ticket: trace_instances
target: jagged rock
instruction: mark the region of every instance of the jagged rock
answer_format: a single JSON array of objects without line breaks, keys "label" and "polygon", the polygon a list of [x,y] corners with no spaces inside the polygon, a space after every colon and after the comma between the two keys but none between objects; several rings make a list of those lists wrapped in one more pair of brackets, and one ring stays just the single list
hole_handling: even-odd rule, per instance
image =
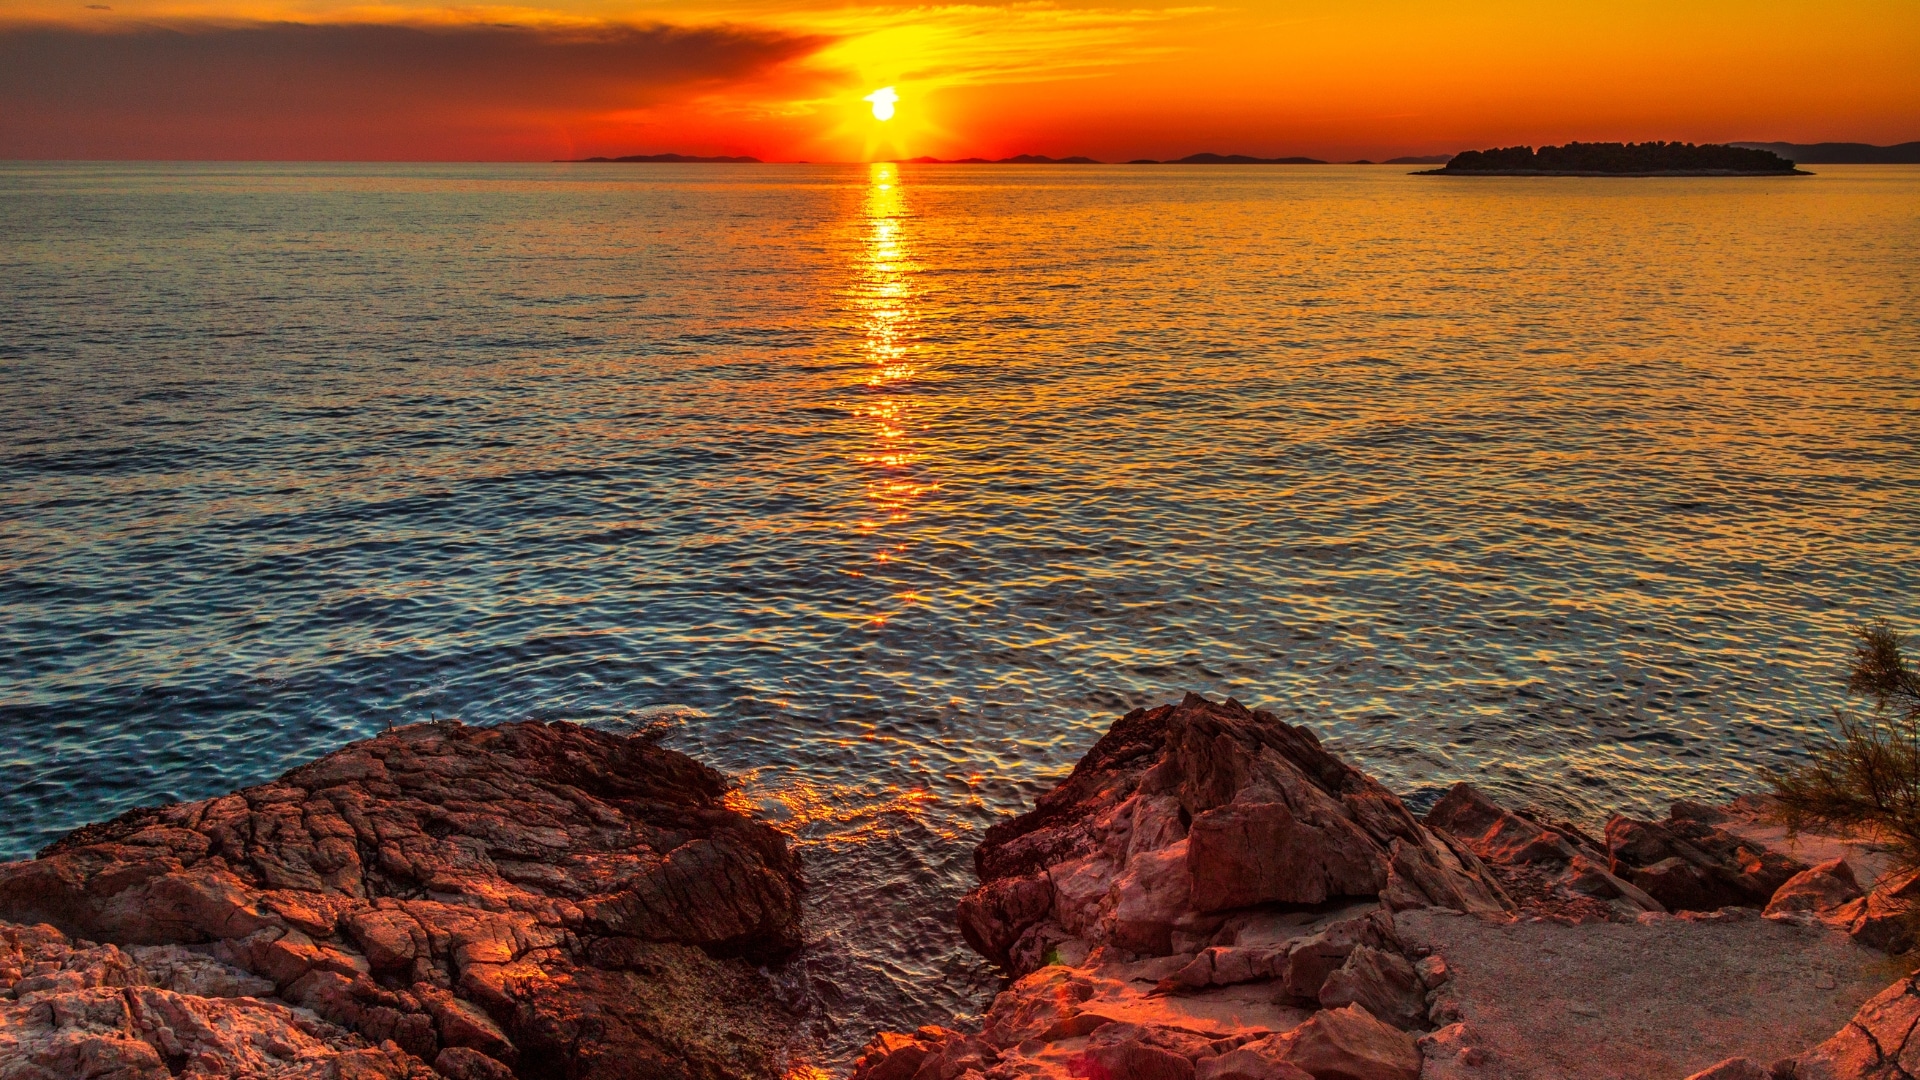
[{"label": "jagged rock", "polygon": [[1095,1032],[1087,1047],[1070,1063],[1070,1072],[1087,1077],[1124,1077],[1130,1080],[1194,1080],[1196,1069],[1191,1057],[1175,1049],[1154,1044],[1151,1032],[1132,1025],[1107,1024]]},{"label": "jagged rock", "polygon": [[1559,823],[1545,823],[1502,808],[1469,783],[1458,783],[1428,811],[1423,822],[1442,835],[1454,837],[1486,862],[1506,892],[1532,912],[1581,919],[1633,918],[1644,912],[1666,910],[1663,904],[1643,889],[1608,870],[1605,858],[1578,829]]},{"label": "jagged rock", "polygon": [[778,1076],[785,1035],[778,999],[747,961],[773,958],[799,945],[798,868],[776,831],[724,806],[725,780],[687,757],[653,745],[561,723],[474,728],[443,722],[405,727],[347,747],[270,783],[217,799],[139,811],[77,831],[29,861],[0,865],[0,918],[51,924],[69,933],[128,946],[188,946],[270,983],[270,991],[371,1042],[466,1077],[497,1077],[518,1067],[543,1076],[562,1060],[569,1078],[719,1078]]},{"label": "jagged rock", "polygon": [[1330,976],[1346,963],[1355,950],[1364,947],[1383,950],[1398,947],[1389,916],[1376,909],[1358,918],[1341,919],[1289,943],[1282,971],[1283,975],[1277,994],[1280,998],[1311,1006],[1320,1004],[1320,994]]},{"label": "jagged rock", "polygon": [[1334,1009],[1353,1004],[1363,1005],[1372,1016],[1403,1030],[1424,1028],[1427,1010],[1423,987],[1413,964],[1397,951],[1387,951],[1362,945],[1355,947],[1340,967],[1328,975],[1319,990],[1318,1001],[1323,1008]]},{"label": "jagged rock", "polygon": [[1862,896],[1862,891],[1852,869],[1844,858],[1837,858],[1815,866],[1796,875],[1780,886],[1774,893],[1763,912],[1763,917],[1778,918],[1804,913],[1817,914],[1831,912]]},{"label": "jagged rock", "polygon": [[1324,751],[1310,732],[1240,706],[1190,695],[1178,705],[1131,712],[1101,738],[1060,786],[1040,798],[1034,810],[991,828],[975,854],[981,886],[961,901],[958,921],[974,949],[1018,975],[1032,970],[1053,944],[1068,937],[1148,955],[1167,955],[1176,944],[1204,947],[1209,915],[1259,904],[1316,904],[1342,897],[1376,897],[1391,887],[1397,904],[1435,904],[1471,911],[1501,913],[1510,905],[1476,855],[1421,826],[1390,791]]},{"label": "jagged rock", "polygon": [[[1179,705],[1129,713],[1030,812],[991,828],[975,854],[981,885],[960,902],[959,923],[970,945],[1014,976],[983,1018],[973,1062],[994,1062],[981,1072],[996,1078],[1165,1077],[1171,1080],[1296,1080],[1395,1077],[1419,1067],[1412,1039],[1367,1011],[1372,1008],[1409,1027],[1425,1026],[1425,988],[1394,933],[1394,911],[1430,906],[1503,917],[1512,906],[1484,862],[1466,845],[1421,825],[1388,790],[1325,752],[1309,732],[1239,706],[1188,695]],[[958,1035],[880,1035],[855,1070],[858,1080],[930,1079],[929,1065]]]},{"label": "jagged rock", "polygon": [[128,949],[72,941],[53,927],[0,923],[0,1076],[10,1080],[68,1080],[77,1076],[119,1080],[168,1080],[175,1075],[276,1077],[286,1080],[431,1080],[432,1069],[390,1041],[374,1047],[354,1034],[284,1004],[255,998],[273,986],[200,955],[167,948]]},{"label": "jagged rock", "polygon": [[1892,954],[1907,953],[1915,944],[1915,905],[1920,902],[1920,870],[1909,870],[1888,875],[1864,896],[1833,909],[1832,920],[1846,927],[1855,940],[1872,948]]},{"label": "jagged rock", "polygon": [[1416,1042],[1422,1057],[1422,1080],[1465,1080],[1482,1075],[1480,1070],[1490,1058],[1465,1023],[1456,1022],[1420,1037]]},{"label": "jagged rock", "polygon": [[1617,816],[1608,822],[1606,833],[1611,873],[1631,881],[1672,910],[1710,911],[1729,906],[1763,907],[1786,881],[1809,868],[1805,863],[1773,848],[1751,842],[1716,825],[1728,819],[1724,811],[1681,800],[1673,805],[1666,822],[1645,822]]},{"label": "jagged rock", "polygon": [[1363,1006],[1351,1005],[1342,1008],[1318,1012],[1307,1022],[1281,1038],[1288,1040],[1284,1058],[1318,1080],[1419,1080],[1422,1057],[1414,1037],[1376,1019]]}]

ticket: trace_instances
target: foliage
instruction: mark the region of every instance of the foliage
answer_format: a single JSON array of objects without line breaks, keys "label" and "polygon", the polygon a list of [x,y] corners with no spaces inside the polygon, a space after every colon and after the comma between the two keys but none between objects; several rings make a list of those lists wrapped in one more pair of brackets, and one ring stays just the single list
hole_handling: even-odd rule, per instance
[{"label": "foliage", "polygon": [[1873,833],[1892,845],[1904,866],[1920,866],[1920,670],[1906,659],[1907,640],[1883,620],[1854,631],[1856,642],[1848,692],[1873,700],[1872,713],[1861,717],[1837,708],[1838,736],[1816,750],[1810,763],[1784,772],[1768,772],[1782,817],[1792,831],[1808,825],[1823,825],[1855,833]]},{"label": "foliage", "polygon": [[1794,163],[1767,150],[1713,144],[1699,145],[1676,142],[1614,143],[1570,143],[1564,146],[1546,146],[1538,150],[1525,146],[1461,152],[1448,162],[1445,172],[1573,172],[1628,173],[1687,171],[1725,171],[1755,173],[1786,173],[1794,171]]}]

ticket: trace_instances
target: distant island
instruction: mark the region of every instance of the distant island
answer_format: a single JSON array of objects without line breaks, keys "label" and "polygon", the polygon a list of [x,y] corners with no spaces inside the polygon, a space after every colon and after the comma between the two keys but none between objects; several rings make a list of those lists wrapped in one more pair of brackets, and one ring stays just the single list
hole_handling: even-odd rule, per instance
[{"label": "distant island", "polygon": [[1564,146],[1529,147],[1521,146],[1459,153],[1441,169],[1423,171],[1421,175],[1646,176],[1808,175],[1795,168],[1795,163],[1767,150],[1716,144],[1699,145],[1675,142],[1618,143],[1571,143]]},{"label": "distant island", "polygon": [[1736,147],[1768,151],[1797,164],[1920,164],[1920,140],[1888,146],[1841,142],[1825,142],[1813,144],[1799,144],[1784,142],[1736,142],[1729,145]]},{"label": "distant island", "polygon": [[1062,158],[1055,158],[1042,155],[1022,154],[999,159],[987,159],[979,157],[971,157],[959,159],[940,159],[929,156],[924,156],[908,159],[901,163],[916,164],[1061,164],[1066,165],[1103,164],[1098,160],[1083,156],[1074,156]]},{"label": "distant island", "polygon": [[1175,160],[1134,159],[1125,163],[1133,165],[1154,165],[1158,164],[1179,165],[1318,165],[1329,163],[1320,159],[1305,157],[1262,158],[1236,154],[1224,155],[1213,153],[1197,153]]},{"label": "distant island", "polygon": [[566,159],[565,163],[690,163],[761,164],[761,159],[749,156],[692,156],[673,153],[611,157],[598,156],[581,159]]},{"label": "distant island", "polygon": [[[1197,153],[1183,158],[1171,160],[1135,159],[1122,163],[1129,165],[1229,165],[1328,164],[1324,160],[1307,157],[1262,158],[1245,155],[1225,155],[1214,153]],[[1099,160],[1083,156],[1056,158],[1040,155],[1023,154],[996,160],[974,157],[958,159],[940,159],[928,156],[906,159],[903,163],[920,164],[1105,164]],[[1429,163],[1426,159],[1410,160],[1406,163]],[[1446,161],[1445,157],[1432,159],[1435,163]]]},{"label": "distant island", "polygon": [[[1678,142],[1602,143],[1575,142],[1562,146],[1500,148],[1449,154],[1390,157],[1380,165],[1441,165],[1420,175],[1805,175],[1795,166],[1810,164],[1920,164],[1920,141],[1887,146],[1835,142],[1811,144],[1746,142],[1698,145]],[[1329,161],[1303,156],[1264,158],[1250,155],[1203,152],[1176,159],[1131,159],[1126,165],[1324,165]],[[922,165],[1099,165],[1105,162],[1086,156],[1054,157],[1032,153],[994,159],[974,156],[947,160],[927,155],[903,160],[899,163]],[[707,156],[663,153],[561,160],[572,163],[763,164],[762,159],[750,156]],[[1375,164],[1364,160],[1348,164]]]}]

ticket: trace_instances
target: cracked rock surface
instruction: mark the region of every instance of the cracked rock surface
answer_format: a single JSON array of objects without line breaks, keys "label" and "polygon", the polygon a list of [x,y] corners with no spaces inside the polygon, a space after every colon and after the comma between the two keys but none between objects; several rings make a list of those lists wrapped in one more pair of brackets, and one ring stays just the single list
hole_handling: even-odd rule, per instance
[{"label": "cracked rock surface", "polygon": [[[144,1045],[175,1073],[201,1059],[168,1048],[150,1017],[179,1013],[251,1046],[248,1024],[272,1026],[300,1076],[535,1078],[723,1080],[781,1075],[787,1035],[783,1006],[754,966],[799,946],[799,868],[775,830],[726,806],[721,775],[672,750],[560,722],[473,728],[442,721],[401,728],[349,746],[272,782],[220,798],[137,811],[70,835],[31,860],[0,865],[0,914],[21,958],[7,1005],[7,1038],[108,1045],[83,1033],[118,1032],[113,1049],[139,1059]],[[216,1046],[202,1075],[281,1075],[223,1066]],[[76,967],[47,953],[61,947],[101,958]],[[0,1077],[26,1052],[0,1042]]]}]

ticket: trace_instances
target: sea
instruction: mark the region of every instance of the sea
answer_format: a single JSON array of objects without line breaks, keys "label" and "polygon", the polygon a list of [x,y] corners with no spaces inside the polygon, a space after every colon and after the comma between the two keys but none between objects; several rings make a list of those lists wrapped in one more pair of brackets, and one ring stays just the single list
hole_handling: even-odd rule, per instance
[{"label": "sea", "polygon": [[133,807],[226,793],[396,724],[560,720],[652,735],[733,775],[737,795],[788,832],[808,871],[807,950],[784,977],[807,998],[818,1059],[840,1063],[873,1033],[975,1014],[999,984],[952,921],[983,828],[1032,804],[1120,714],[1199,691],[1300,722],[1421,809],[1458,780],[1584,823],[1765,788],[1764,770],[1803,761],[1845,699],[1850,629],[1877,617],[1920,630],[1920,166],[1823,166],[1804,178],[1434,178],[1387,166],[457,165],[0,163],[0,858],[25,858],[67,831]]}]

